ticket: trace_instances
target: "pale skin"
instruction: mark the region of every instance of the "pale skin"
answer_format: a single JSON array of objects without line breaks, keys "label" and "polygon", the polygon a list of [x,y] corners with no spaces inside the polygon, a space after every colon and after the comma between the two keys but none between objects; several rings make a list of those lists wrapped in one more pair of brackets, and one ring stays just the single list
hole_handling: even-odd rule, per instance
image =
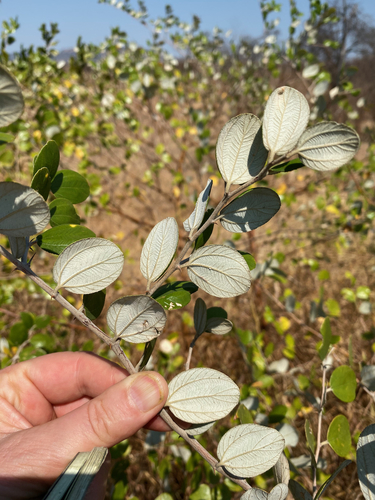
[{"label": "pale skin", "polygon": [[[86,353],[63,352],[43,356],[8,367],[0,371],[0,497],[5,500],[40,499],[77,453],[83,451],[90,451],[95,447],[111,447],[132,435],[144,426],[159,431],[169,430],[168,426],[157,415],[164,405],[168,392],[167,383],[161,375],[155,372],[144,372],[129,376],[124,369],[97,356]],[[105,485],[110,463],[108,459],[92,484],[91,490],[86,497],[95,500],[103,500],[105,493]]]}]

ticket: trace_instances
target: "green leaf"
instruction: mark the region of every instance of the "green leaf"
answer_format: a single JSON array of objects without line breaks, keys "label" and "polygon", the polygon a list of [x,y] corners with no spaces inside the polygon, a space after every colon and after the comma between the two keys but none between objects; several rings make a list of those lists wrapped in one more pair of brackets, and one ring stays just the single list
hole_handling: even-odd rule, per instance
[{"label": "green leaf", "polygon": [[62,198],[67,199],[73,203],[80,203],[86,200],[90,193],[89,185],[84,177],[76,172],[71,170],[62,170],[57,173],[52,182],[51,189],[56,198]]},{"label": "green leaf", "polygon": [[36,172],[32,180],[31,184],[31,188],[38,192],[46,201],[50,192],[51,184],[51,179],[47,168],[42,168]]},{"label": "green leaf", "polygon": [[201,484],[197,490],[189,496],[189,500],[211,500],[211,491],[208,485],[204,484]]},{"label": "green leaf", "polygon": [[323,337],[323,342],[318,352],[319,356],[322,361],[324,360],[328,353],[329,348],[332,342],[332,336],[330,322],[330,320],[327,316],[324,321],[321,327],[320,331]]},{"label": "green leaf", "polygon": [[18,346],[20,345],[28,339],[28,329],[23,322],[17,322],[11,327],[9,335],[8,340],[13,346]]},{"label": "green leaf", "polygon": [[150,359],[155,347],[157,338],[155,338],[145,344],[144,352],[142,358],[142,360],[139,367],[139,371],[141,371],[147,364]]},{"label": "green leaf", "polygon": [[26,312],[21,312],[20,317],[21,315],[21,319],[26,328],[29,329],[34,325],[34,319],[32,315],[30,313]]},{"label": "green leaf", "polygon": [[38,329],[42,329],[49,325],[51,320],[51,317],[47,315],[43,315],[45,316],[37,316],[35,319],[35,324]]},{"label": "green leaf", "polygon": [[77,213],[73,205],[70,201],[63,198],[57,198],[50,203],[49,206],[51,216],[50,223],[52,227],[58,226],[63,224],[67,224],[80,225],[80,218]]},{"label": "green leaf", "polygon": [[256,262],[253,256],[249,253],[241,251],[238,252],[244,257],[244,258],[248,266],[250,271],[256,268]]},{"label": "green leaf", "polygon": [[340,464],[340,465],[335,471],[323,484],[319,489],[315,496],[315,500],[317,500],[320,498],[327,488],[340,472],[348,465],[353,461],[349,460],[345,460],[345,461]]},{"label": "green leaf", "polygon": [[299,159],[295,159],[290,161],[274,166],[276,167],[271,168],[269,173],[272,175],[273,174],[284,173],[299,169],[305,166]]},{"label": "green leaf", "polygon": [[340,307],[337,301],[333,299],[327,299],[329,300],[325,301],[325,304],[328,310],[328,312],[330,316],[339,317],[341,313]]},{"label": "green leaf", "polygon": [[164,285],[157,290],[152,296],[163,308],[168,310],[177,309],[183,307],[189,303],[191,299],[191,294],[196,292],[198,288],[195,284],[191,282],[177,281],[177,282],[169,284]]},{"label": "green leaf", "polygon": [[212,318],[217,317],[227,319],[227,313],[223,308],[219,307],[212,307],[207,309],[207,320]]},{"label": "green leaf", "polygon": [[30,339],[30,343],[33,347],[38,349],[42,349],[48,352],[50,352],[54,351],[55,347],[55,342],[53,338],[49,335],[47,334],[36,334]]},{"label": "green leaf", "polygon": [[68,246],[74,242],[86,238],[95,237],[95,234],[87,228],[82,226],[76,225],[63,224],[52,228],[37,236],[36,241],[40,248],[50,253],[59,254]]},{"label": "green leaf", "polygon": [[287,407],[284,405],[276,405],[269,414],[269,423],[272,424],[281,422],[286,416],[287,412]]},{"label": "green leaf", "polygon": [[252,416],[250,412],[246,407],[244,404],[241,404],[238,409],[237,412],[238,417],[240,420],[241,424],[252,424],[254,421]]},{"label": "green leaf", "polygon": [[155,500],[173,500],[173,498],[170,494],[166,493],[162,493],[162,494],[155,498]]},{"label": "green leaf", "polygon": [[51,139],[41,150],[34,160],[33,177],[40,169],[47,168],[50,177],[52,180],[55,176],[60,162],[60,155],[58,146],[56,142]]},{"label": "green leaf", "polygon": [[105,289],[89,294],[85,294],[83,297],[83,305],[85,309],[85,313],[87,317],[91,320],[98,318],[102,311],[105,303],[106,291]]},{"label": "green leaf", "polygon": [[356,299],[356,296],[353,290],[349,288],[344,288],[342,289],[341,290],[341,294],[345,300],[355,303]]},{"label": "green leaf", "polygon": [[327,439],[329,443],[332,448],[340,457],[344,457],[350,452],[351,446],[351,434],[348,419],[343,415],[337,415],[332,421],[329,427],[327,435]]},{"label": "green leaf", "polygon": [[1,145],[13,142],[14,140],[14,136],[10,134],[6,133],[0,133],[0,145]]},{"label": "green leaf", "polygon": [[316,446],[316,442],[315,437],[311,428],[309,420],[306,420],[305,423],[305,433],[308,446],[309,447],[311,452],[314,453],[315,453]]},{"label": "green leaf", "polygon": [[359,286],[356,291],[356,297],[362,300],[368,300],[370,297],[371,291],[369,287],[363,286]]},{"label": "green leaf", "polygon": [[[212,224],[207,227],[199,237],[195,240],[195,244],[194,249],[196,250],[203,246],[207,243],[211,236],[214,228],[213,224]],[[206,211],[205,215],[201,224],[200,227],[202,227],[211,215],[214,209],[211,208]]]},{"label": "green leaf", "polygon": [[39,348],[35,348],[35,347],[31,345],[26,347],[20,352],[20,356],[19,357],[20,361],[24,361],[38,357],[42,356],[46,354],[48,354],[44,350]]},{"label": "green leaf", "polygon": [[344,365],[339,367],[334,370],[331,376],[330,381],[330,385],[335,396],[344,402],[351,402],[355,400],[356,394],[356,389],[357,385],[356,378],[354,371],[348,366]]}]

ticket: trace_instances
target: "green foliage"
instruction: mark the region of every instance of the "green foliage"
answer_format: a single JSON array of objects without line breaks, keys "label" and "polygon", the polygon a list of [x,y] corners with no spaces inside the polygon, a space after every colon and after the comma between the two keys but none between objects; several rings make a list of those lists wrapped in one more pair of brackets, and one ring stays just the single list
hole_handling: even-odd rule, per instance
[{"label": "green foliage", "polygon": [[330,379],[330,385],[333,392],[340,400],[346,402],[350,402],[354,400],[356,395],[357,382],[356,381],[356,376],[353,370],[348,366],[338,366],[333,372]]}]

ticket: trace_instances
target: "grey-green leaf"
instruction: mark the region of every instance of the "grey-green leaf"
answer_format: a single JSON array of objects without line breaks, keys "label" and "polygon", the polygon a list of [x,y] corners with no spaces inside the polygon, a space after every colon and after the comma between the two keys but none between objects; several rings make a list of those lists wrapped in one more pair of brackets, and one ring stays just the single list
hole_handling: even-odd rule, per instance
[{"label": "grey-green leaf", "polygon": [[219,135],[216,147],[216,158],[218,167],[221,174],[227,185],[227,190],[233,184],[242,184],[250,180],[258,174],[265,164],[268,154],[263,144],[262,137],[260,120],[254,115],[248,113],[237,116],[228,121],[221,131]]},{"label": "grey-green leaf", "polygon": [[277,484],[278,483],[283,483],[287,485],[288,485],[290,478],[290,469],[288,460],[283,452],[280,456],[278,460],[273,469],[274,475]]},{"label": "grey-green leaf", "polygon": [[17,183],[9,182],[0,182],[0,233],[10,236],[17,237],[27,237],[38,233],[43,230],[50,220],[50,213],[47,205],[42,196],[32,189]]},{"label": "grey-green leaf", "polygon": [[205,331],[217,335],[224,335],[228,333],[232,330],[233,326],[233,323],[229,320],[225,318],[217,317],[213,317],[208,319],[206,324]]},{"label": "grey-green leaf", "polygon": [[299,438],[298,433],[295,428],[291,425],[286,423],[283,423],[277,426],[277,430],[281,433],[285,440],[285,445],[293,447],[297,445],[299,441]]},{"label": "grey-green leaf", "polygon": [[202,222],[204,217],[212,186],[213,182],[211,179],[209,179],[205,188],[200,194],[197,200],[194,211],[192,213],[189,218],[184,221],[183,225],[185,230],[190,233],[198,229]]},{"label": "grey-green leaf", "polygon": [[10,236],[8,237],[12,255],[17,259],[21,258],[24,254],[26,250],[26,238],[24,237],[14,237]]},{"label": "grey-green leaf", "polygon": [[278,484],[270,491],[272,492],[268,493],[263,490],[257,488],[253,488],[247,491],[241,496],[240,500],[285,500],[288,494],[288,487],[284,484]]},{"label": "grey-green leaf", "polygon": [[375,496],[375,424],[371,424],[363,430],[359,438],[357,446],[357,470],[360,487],[366,500],[374,500]]},{"label": "grey-green leaf", "polygon": [[199,298],[196,299],[194,310],[194,327],[196,331],[197,336],[198,336],[205,332],[206,325],[207,319],[207,308],[205,303],[203,299]]},{"label": "grey-green leaf", "polygon": [[263,141],[265,146],[269,151],[269,163],[273,160],[276,155],[283,155],[291,151],[297,143],[308,122],[310,114],[309,104],[306,99],[299,91],[287,86],[283,86],[275,90],[268,99],[265,110],[263,121]]},{"label": "grey-green leaf", "polygon": [[107,312],[107,322],[109,327],[117,338],[121,338],[132,343],[142,343],[147,342],[159,336],[166,323],[166,314],[162,306],[149,296],[142,295],[136,296],[127,296],[119,299],[112,303]]},{"label": "grey-green leaf", "polygon": [[187,430],[186,432],[191,436],[195,436],[200,435],[204,433],[210,429],[216,422],[217,421],[213,421],[211,422],[200,424],[195,424],[190,426]]},{"label": "grey-green leaf", "polygon": [[191,423],[207,423],[225,417],[238,404],[240,396],[240,391],[236,384],[226,375],[216,370],[208,368],[196,368],[182,372],[172,379],[169,385],[169,395],[166,404],[174,415],[181,420]]},{"label": "grey-green leaf", "polygon": [[339,124],[335,122],[321,122],[309,128],[302,134],[295,149],[304,165],[314,170],[321,171],[328,171],[337,169],[350,161],[359,149],[360,143],[359,137],[355,130],[343,124]]},{"label": "grey-green leaf", "polygon": [[53,278],[57,285],[57,289],[64,288],[72,293],[83,294],[88,294],[96,292],[105,288],[115,281],[121,274],[124,262],[124,257],[122,252],[117,245],[108,240],[97,238],[87,238],[73,243],[63,250],[56,261],[53,270]]},{"label": "grey-green leaf", "polygon": [[261,226],[267,222],[277,213],[280,208],[281,204],[280,198],[276,192],[268,188],[262,187],[258,187],[237,198],[221,211],[220,218],[222,226],[228,231],[237,233],[240,232],[247,232]]},{"label": "grey-green leaf", "polygon": [[0,65],[0,128],[8,125],[16,121],[22,114],[24,107],[24,102],[20,86],[17,81],[4,66]]},{"label": "grey-green leaf", "polygon": [[169,217],[155,225],[146,240],[142,250],[140,262],[140,269],[143,276],[144,276],[148,283],[155,281],[163,274],[168,267],[175,253],[177,247],[179,234],[176,219]]},{"label": "grey-green leaf", "polygon": [[275,465],[284,449],[285,443],[284,439],[279,432],[274,429],[255,424],[243,424],[235,427],[226,432],[220,441],[218,446],[217,453],[220,460],[218,466],[222,466],[233,475],[244,478],[253,477],[266,471]]},{"label": "grey-green leaf", "polygon": [[209,245],[200,248],[193,253],[185,265],[188,269],[189,278],[199,287],[211,295],[218,297],[233,297],[247,292],[251,285],[249,269],[245,260],[235,249],[226,246],[216,245]]},{"label": "grey-green leaf", "polygon": [[368,366],[364,366],[361,371],[361,382],[363,386],[364,386],[371,391],[375,391],[375,367],[374,365],[370,365]]}]

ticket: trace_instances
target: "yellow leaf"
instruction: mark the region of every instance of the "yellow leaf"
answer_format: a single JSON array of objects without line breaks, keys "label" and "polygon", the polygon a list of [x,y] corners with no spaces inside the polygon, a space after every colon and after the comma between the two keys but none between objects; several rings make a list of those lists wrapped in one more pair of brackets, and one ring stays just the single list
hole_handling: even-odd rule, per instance
[{"label": "yellow leaf", "polygon": [[297,176],[297,180],[299,181],[303,181],[304,180],[304,176],[300,174]]},{"label": "yellow leaf", "polygon": [[79,116],[80,113],[78,108],[77,107],[73,107],[71,111],[72,115],[75,117]]},{"label": "yellow leaf", "polygon": [[178,198],[180,196],[181,192],[180,188],[178,186],[174,186],[173,189],[173,193],[176,198]]},{"label": "yellow leaf", "polygon": [[75,151],[75,156],[79,159],[80,159],[84,158],[85,154],[84,150],[82,148],[78,147],[77,147]]},{"label": "yellow leaf", "polygon": [[291,322],[287,317],[281,316],[278,321],[279,325],[283,332],[285,332],[290,328],[291,324]]},{"label": "yellow leaf", "polygon": [[192,135],[197,135],[198,132],[196,127],[190,127],[189,130],[189,134]]},{"label": "yellow leaf", "polygon": [[125,235],[126,234],[122,231],[120,231],[116,233],[115,238],[119,240],[123,239]]},{"label": "yellow leaf", "polygon": [[37,130],[33,132],[33,135],[34,139],[39,140],[41,139],[42,135],[41,131],[39,130]]},{"label": "yellow leaf", "polygon": [[219,179],[215,176],[213,175],[208,178],[211,180],[212,180],[213,186],[216,187],[219,183]]},{"label": "yellow leaf", "polygon": [[72,86],[72,82],[69,80],[64,80],[64,82],[63,83],[66,88],[70,89]]},{"label": "yellow leaf", "polygon": [[277,189],[276,192],[280,195],[284,194],[286,191],[287,187],[286,183],[282,183]]},{"label": "yellow leaf", "polygon": [[182,138],[183,137],[185,132],[183,128],[181,127],[177,127],[176,131],[175,133],[178,138]]},{"label": "yellow leaf", "polygon": [[326,207],[326,211],[331,214],[338,216],[340,215],[340,211],[333,205],[327,205]]}]

